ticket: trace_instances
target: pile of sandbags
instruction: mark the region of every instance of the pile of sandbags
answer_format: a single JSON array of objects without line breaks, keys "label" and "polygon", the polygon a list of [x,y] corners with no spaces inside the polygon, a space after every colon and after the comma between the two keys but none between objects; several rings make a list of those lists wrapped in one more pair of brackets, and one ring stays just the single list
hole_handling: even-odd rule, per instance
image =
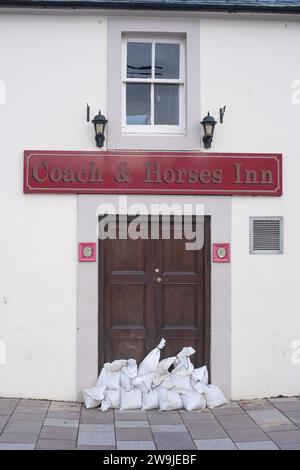
[{"label": "pile of sandbags", "polygon": [[208,373],[206,365],[195,369],[189,357],[196,352],[192,347],[186,347],[176,356],[167,358],[160,361],[160,353],[166,344],[163,338],[156,348],[152,350],[138,366],[135,359],[125,360],[121,359],[105,364],[94,387],[83,390],[83,397],[86,408],[92,408],[99,407],[103,411],[113,408],[119,408],[125,410],[140,409],[144,410],[159,409],[163,411],[168,410],[186,409],[188,411],[200,410],[206,407],[213,408],[227,402],[221,390],[215,385],[208,384]]}]

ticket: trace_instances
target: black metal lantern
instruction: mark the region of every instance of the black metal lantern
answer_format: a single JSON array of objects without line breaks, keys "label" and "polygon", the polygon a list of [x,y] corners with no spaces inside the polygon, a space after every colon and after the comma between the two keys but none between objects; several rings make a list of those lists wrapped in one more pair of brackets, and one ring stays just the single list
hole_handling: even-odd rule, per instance
[{"label": "black metal lantern", "polygon": [[94,123],[95,133],[95,138],[97,147],[102,148],[105,140],[105,138],[104,133],[106,125],[108,122],[104,115],[101,114],[100,109],[99,112],[94,118],[92,121],[93,125]]},{"label": "black metal lantern", "polygon": [[204,147],[207,149],[211,147],[212,139],[213,139],[214,129],[217,122],[215,120],[212,116],[211,117],[209,111],[207,115],[201,122],[202,127],[203,125],[204,134],[203,139]]}]

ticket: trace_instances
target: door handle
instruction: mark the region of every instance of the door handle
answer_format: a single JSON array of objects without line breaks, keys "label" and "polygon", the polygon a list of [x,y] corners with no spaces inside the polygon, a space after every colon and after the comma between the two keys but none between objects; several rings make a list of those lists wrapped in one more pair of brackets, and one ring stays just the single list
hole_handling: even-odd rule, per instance
[{"label": "door handle", "polygon": [[162,280],[162,278],[161,277],[157,277],[156,280],[159,284]]}]

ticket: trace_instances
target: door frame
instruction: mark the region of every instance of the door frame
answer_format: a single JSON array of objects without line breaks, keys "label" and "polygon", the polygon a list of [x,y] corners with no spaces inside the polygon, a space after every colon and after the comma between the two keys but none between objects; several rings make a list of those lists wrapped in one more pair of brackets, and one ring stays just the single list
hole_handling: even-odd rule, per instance
[{"label": "door frame", "polygon": [[[209,375],[210,377],[211,353],[211,215],[204,215],[204,300],[204,333],[203,337],[204,345],[204,362],[208,369]],[[104,295],[104,240],[98,239],[98,373],[100,373],[101,368],[104,363]],[[132,215],[127,215],[125,219],[129,222],[137,217]],[[110,217],[110,215],[98,215],[98,221],[105,217]],[[116,217],[117,225],[119,222],[120,214],[112,215],[112,217]],[[160,215],[157,217],[160,224],[164,216]],[[174,223],[174,215],[169,216],[171,223]],[[193,222],[196,221],[196,215],[191,216]],[[148,220],[151,215],[146,215],[144,216]]]}]

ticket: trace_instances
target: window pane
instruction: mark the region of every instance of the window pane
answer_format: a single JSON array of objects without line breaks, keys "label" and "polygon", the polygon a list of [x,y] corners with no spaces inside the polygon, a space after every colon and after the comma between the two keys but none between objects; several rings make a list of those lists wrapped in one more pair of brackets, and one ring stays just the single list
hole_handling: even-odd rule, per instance
[{"label": "window pane", "polygon": [[127,83],[126,88],[126,121],[127,125],[145,125],[151,123],[151,84],[137,84]]},{"label": "window pane", "polygon": [[152,48],[151,43],[147,43],[127,42],[127,78],[151,78]]},{"label": "window pane", "polygon": [[156,125],[179,125],[179,85],[167,84],[163,84],[159,85],[154,85],[154,120]]},{"label": "window pane", "polygon": [[168,79],[179,79],[180,48],[179,44],[166,44],[160,43],[155,45],[155,78]]}]

